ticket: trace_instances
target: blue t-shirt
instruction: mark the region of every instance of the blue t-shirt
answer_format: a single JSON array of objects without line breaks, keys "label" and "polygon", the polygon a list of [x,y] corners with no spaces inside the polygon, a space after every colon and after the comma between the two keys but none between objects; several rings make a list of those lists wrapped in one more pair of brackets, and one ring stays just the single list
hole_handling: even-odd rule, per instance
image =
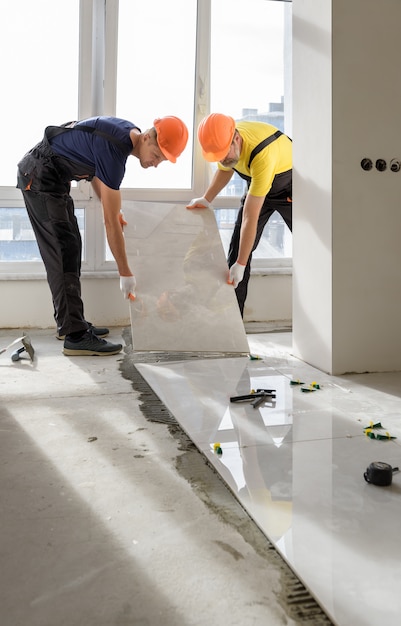
[{"label": "blue t-shirt", "polygon": [[[79,121],[73,129],[62,133],[50,139],[50,143],[54,153],[67,159],[77,165],[77,178],[82,178],[96,176],[106,185],[113,189],[119,189],[125,173],[126,162],[133,148],[129,133],[134,128],[139,128],[131,122],[119,118],[102,116]],[[100,131],[116,138],[119,142],[123,142],[124,146],[120,146],[101,136],[85,131],[79,131],[79,124],[93,127]]]}]

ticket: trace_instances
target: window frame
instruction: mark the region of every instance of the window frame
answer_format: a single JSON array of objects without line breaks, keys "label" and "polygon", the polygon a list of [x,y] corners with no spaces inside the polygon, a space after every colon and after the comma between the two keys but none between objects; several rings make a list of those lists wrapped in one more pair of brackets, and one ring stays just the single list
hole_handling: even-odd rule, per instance
[{"label": "window frame", "polygon": [[[78,96],[78,119],[96,115],[115,115],[116,103],[118,16],[119,0],[80,0]],[[186,204],[193,197],[202,196],[212,174],[211,165],[203,159],[196,135],[196,130],[200,122],[210,111],[210,57],[211,35],[211,0],[197,0],[196,50],[196,60],[194,90],[192,174],[190,187],[180,189],[122,188],[122,201],[128,200],[158,202],[170,202]],[[102,277],[111,275],[117,272],[114,260],[106,261],[104,257],[105,245],[105,232],[100,202],[95,196],[90,183],[81,182],[72,188],[71,195],[77,208],[83,208],[85,212],[85,246],[86,256],[82,263],[82,274]],[[44,277],[45,272],[42,262],[0,262],[0,279]],[[258,273],[291,272],[292,258],[274,259],[253,259],[252,270]],[[15,188],[0,186],[0,208],[24,207],[21,191]],[[217,196],[213,204],[215,209],[239,207],[240,196],[224,197]],[[287,89],[290,89],[287,76]],[[291,54],[290,46],[287,55]]]}]

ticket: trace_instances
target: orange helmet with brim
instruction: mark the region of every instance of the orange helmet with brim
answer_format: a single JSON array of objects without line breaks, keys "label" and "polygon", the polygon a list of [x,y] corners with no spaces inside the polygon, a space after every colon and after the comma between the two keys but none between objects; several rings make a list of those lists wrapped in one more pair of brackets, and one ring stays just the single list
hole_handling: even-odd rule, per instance
[{"label": "orange helmet with brim", "polygon": [[188,140],[188,130],[183,121],[174,116],[167,116],[162,118],[158,118],[154,120],[154,125],[157,135],[157,142],[160,149],[163,154],[170,162],[175,163],[177,159],[181,154],[185,148]]},{"label": "orange helmet with brim", "polygon": [[235,121],[232,117],[219,113],[212,113],[203,119],[199,125],[198,130],[198,137],[202,150],[203,157],[210,162],[216,162],[225,158],[229,151],[235,132]]}]

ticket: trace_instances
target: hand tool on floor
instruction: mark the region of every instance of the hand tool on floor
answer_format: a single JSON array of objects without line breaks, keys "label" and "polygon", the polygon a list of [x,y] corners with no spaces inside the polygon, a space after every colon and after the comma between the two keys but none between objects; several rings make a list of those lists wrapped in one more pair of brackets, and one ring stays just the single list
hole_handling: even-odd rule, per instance
[{"label": "hand tool on floor", "polygon": [[9,344],[5,347],[0,350],[0,354],[4,353],[10,348],[22,341],[22,346],[18,349],[12,354],[11,358],[13,362],[20,360],[20,354],[25,351],[27,352],[32,362],[34,358],[34,350],[30,338],[26,335],[24,335],[14,340]]},{"label": "hand tool on floor", "polygon": [[366,482],[379,486],[387,486],[391,485],[392,481],[392,477],[393,473],[399,471],[399,467],[394,467],[384,462],[377,461],[370,464],[364,474]]},{"label": "hand tool on floor", "polygon": [[249,394],[234,396],[230,397],[230,402],[236,402],[251,401],[253,408],[257,408],[266,402],[272,400],[276,398],[276,389],[258,389],[255,391],[253,391]]}]

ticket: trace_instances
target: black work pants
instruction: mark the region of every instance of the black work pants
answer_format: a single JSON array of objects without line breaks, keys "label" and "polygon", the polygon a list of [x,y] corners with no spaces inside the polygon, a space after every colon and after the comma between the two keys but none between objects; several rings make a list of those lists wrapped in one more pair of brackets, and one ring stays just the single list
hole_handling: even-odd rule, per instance
[{"label": "black work pants", "polygon": [[[242,318],[248,290],[248,284],[250,276],[252,253],[257,247],[266,225],[272,214],[276,211],[281,215],[286,224],[292,233],[292,203],[286,199],[292,197],[292,190],[291,187],[277,194],[272,195],[268,194],[265,199],[259,217],[257,227],[257,231],[253,247],[245,268],[243,280],[239,284],[235,291]],[[238,257],[243,210],[244,203],[246,198],[246,193],[241,200],[241,204],[230,243],[227,261],[229,268],[235,263]]]},{"label": "black work pants", "polygon": [[63,335],[87,329],[88,325],[84,317],[80,280],[81,266],[82,241],[74,211],[73,201],[69,193],[51,193],[22,190],[27,212],[32,225],[46,270],[48,283],[52,294],[55,318],[59,334]]}]

